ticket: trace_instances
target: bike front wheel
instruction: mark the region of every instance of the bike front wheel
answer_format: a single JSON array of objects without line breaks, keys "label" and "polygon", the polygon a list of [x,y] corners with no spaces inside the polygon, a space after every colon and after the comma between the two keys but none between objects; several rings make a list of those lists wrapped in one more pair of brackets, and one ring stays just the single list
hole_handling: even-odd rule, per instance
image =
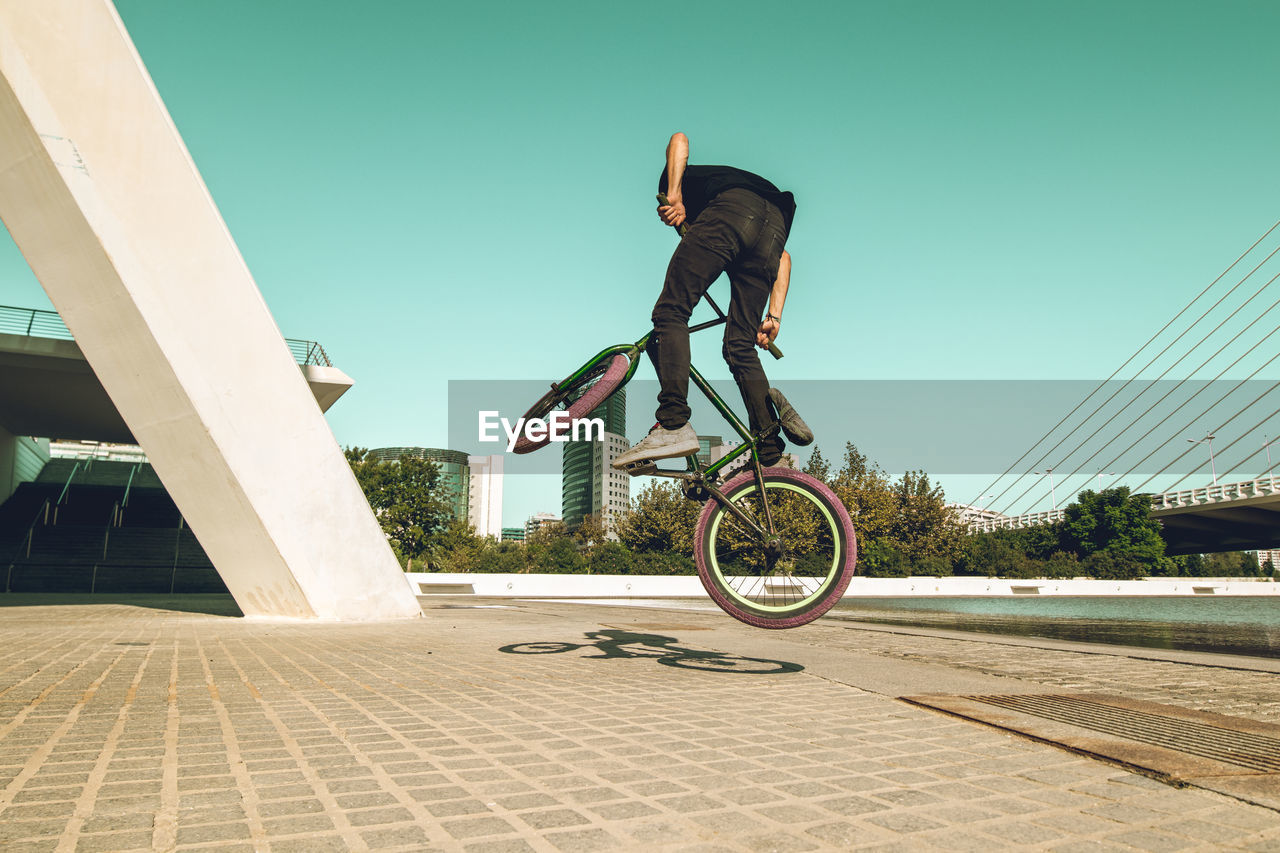
[{"label": "bike front wheel", "polygon": [[814,477],[789,468],[766,468],[763,472],[764,502],[753,471],[747,471],[730,480],[721,491],[727,502],[760,527],[767,529],[763,507],[767,503],[776,538],[767,543],[716,497],[706,503],[697,525],[695,551],[698,573],[705,589],[718,606],[740,621],[762,628],[790,628],[809,623],[829,610],[844,594],[856,569],[856,537],[846,508],[829,488]]}]

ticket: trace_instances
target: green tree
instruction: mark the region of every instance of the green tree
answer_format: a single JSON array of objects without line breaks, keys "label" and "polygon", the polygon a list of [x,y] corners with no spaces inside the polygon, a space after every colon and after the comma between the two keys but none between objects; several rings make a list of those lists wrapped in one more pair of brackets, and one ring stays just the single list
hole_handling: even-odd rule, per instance
[{"label": "green tree", "polygon": [[861,547],[860,559],[868,573],[887,573],[891,576],[901,576],[915,571],[928,574],[950,574],[950,567],[960,558],[964,529],[955,512],[947,506],[943,492],[923,471],[908,471],[897,482],[891,482],[885,472],[852,444],[848,442],[840,471],[831,482],[831,487],[850,513]]},{"label": "green tree", "polygon": [[942,489],[931,482],[923,471],[907,471],[894,486],[895,511],[890,535],[899,550],[924,573],[937,575],[943,562],[949,567],[959,555],[963,528],[954,510],[947,506]]},{"label": "green tree", "polygon": [[634,553],[671,552],[688,557],[693,555],[693,537],[702,504],[685,497],[681,488],[675,482],[654,480],[633,500],[631,510],[618,525],[619,540]]},{"label": "green tree", "polygon": [[830,473],[830,465],[821,452],[819,447],[815,446],[808,462],[802,471],[825,483],[829,483]]},{"label": "green tree", "polygon": [[588,556],[591,574],[627,575],[633,573],[634,558],[630,551],[621,543],[613,541],[605,541],[592,548]]},{"label": "green tree", "polygon": [[871,540],[859,555],[859,562],[864,574],[869,577],[906,577],[912,574],[910,562],[904,553],[884,538]]},{"label": "green tree", "polygon": [[[1085,563],[1109,574],[1092,574],[1098,577],[1140,576],[1168,572],[1168,557],[1164,555],[1165,544],[1160,534],[1159,522],[1150,517],[1151,505],[1149,496],[1132,494],[1128,487],[1120,486],[1099,492],[1083,491],[1075,502],[1065,507],[1061,530],[1062,550],[1076,552]],[[1088,559],[1099,553],[1105,553],[1106,557],[1090,564]]]},{"label": "green tree", "polygon": [[1203,555],[1196,553],[1174,558],[1177,568],[1177,576],[1190,577],[1203,577],[1207,576],[1205,559]]},{"label": "green tree", "polygon": [[1015,535],[1017,531],[1000,529],[989,533],[976,533],[964,537],[960,545],[960,553],[956,562],[956,574],[989,577],[1028,577],[1028,556],[1022,543]]},{"label": "green tree", "polygon": [[868,545],[872,542],[881,539],[892,541],[894,520],[897,508],[887,475],[851,443],[847,443],[841,469],[831,483],[832,489],[848,510],[860,541]]},{"label": "green tree", "polygon": [[582,547],[590,549],[600,545],[607,541],[607,532],[601,514],[592,514],[584,517],[574,529],[572,534],[574,539],[581,543]]},{"label": "green tree", "polygon": [[586,573],[588,565],[586,558],[579,549],[576,541],[570,536],[561,535],[542,543],[529,546],[529,563],[531,571],[537,573],[560,574],[579,574]]},{"label": "green tree", "polygon": [[476,536],[474,529],[468,522],[451,518],[447,524],[433,533],[429,542],[426,571],[437,572],[471,572],[478,571],[486,550],[486,543],[483,538]]},{"label": "green tree", "polygon": [[1230,551],[1213,553],[1205,555],[1205,576],[1212,577],[1256,577],[1259,573],[1259,569],[1256,552],[1240,551]]},{"label": "green tree", "polygon": [[388,540],[404,565],[410,560],[422,559],[430,551],[432,536],[446,526],[452,517],[451,508],[440,487],[439,468],[432,461],[405,455],[393,463],[370,458],[368,449],[348,448],[345,454],[355,476]]}]

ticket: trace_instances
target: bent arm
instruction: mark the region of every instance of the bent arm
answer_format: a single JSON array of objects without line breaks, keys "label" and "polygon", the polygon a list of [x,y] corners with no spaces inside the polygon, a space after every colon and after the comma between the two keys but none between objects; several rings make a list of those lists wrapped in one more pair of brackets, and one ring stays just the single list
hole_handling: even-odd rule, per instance
[{"label": "bent arm", "polygon": [[665,224],[678,227],[685,221],[686,214],[682,193],[682,183],[689,156],[689,144],[687,136],[677,131],[671,138],[666,149],[667,171],[667,204],[658,207],[659,216]]},{"label": "bent arm", "polygon": [[780,258],[778,273],[770,294],[769,307],[767,317],[761,322],[757,335],[757,345],[766,349],[776,338],[780,329],[780,320],[785,303],[788,290],[791,271],[791,258],[790,253],[784,250]]},{"label": "bent arm", "polygon": [[781,255],[778,274],[770,294],[770,308],[769,313],[780,320],[785,303],[788,290],[792,263],[790,253],[784,250]]}]

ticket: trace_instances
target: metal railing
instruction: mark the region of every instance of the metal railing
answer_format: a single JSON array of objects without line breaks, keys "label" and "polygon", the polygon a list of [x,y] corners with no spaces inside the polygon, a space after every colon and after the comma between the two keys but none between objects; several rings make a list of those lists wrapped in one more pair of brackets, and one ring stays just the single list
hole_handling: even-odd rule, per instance
[{"label": "metal railing", "polygon": [[332,367],[332,364],[324,349],[318,342],[298,339],[285,339],[295,360],[299,365],[308,366],[315,366]]},{"label": "metal railing", "polygon": [[[28,309],[9,306],[0,306],[0,333],[63,340],[75,340],[73,336],[57,312],[38,309]],[[299,339],[284,339],[298,365],[333,367],[324,349],[318,342]]]},{"label": "metal railing", "polygon": [[27,528],[26,532],[10,557],[6,574],[5,593],[11,592],[13,570],[19,559],[20,554],[25,551],[25,557],[30,558],[35,528],[42,521],[46,526],[49,521],[50,499],[46,499],[41,505]]}]

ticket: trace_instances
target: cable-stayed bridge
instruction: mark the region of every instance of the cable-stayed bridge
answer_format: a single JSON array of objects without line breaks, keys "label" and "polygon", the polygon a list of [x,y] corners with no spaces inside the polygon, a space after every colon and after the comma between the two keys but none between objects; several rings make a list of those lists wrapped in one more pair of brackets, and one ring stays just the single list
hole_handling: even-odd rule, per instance
[{"label": "cable-stayed bridge", "polygon": [[[1205,553],[1221,550],[1266,550],[1280,545],[1280,477],[1270,476],[1262,479],[1164,493],[1152,496],[1152,516],[1160,520],[1170,555]],[[1008,517],[987,517],[969,522],[970,529],[989,532],[999,529],[1014,529],[1063,520],[1064,510],[1059,509]]]},{"label": "cable-stayed bridge", "polygon": [[1277,221],[1106,379],[1101,381],[974,499],[971,529],[990,530],[1048,523],[1061,519],[1061,507],[1079,492],[1121,485],[1152,496],[1153,515],[1161,520],[1171,554],[1280,547],[1280,445],[1280,403],[1280,256],[1280,225]]}]

